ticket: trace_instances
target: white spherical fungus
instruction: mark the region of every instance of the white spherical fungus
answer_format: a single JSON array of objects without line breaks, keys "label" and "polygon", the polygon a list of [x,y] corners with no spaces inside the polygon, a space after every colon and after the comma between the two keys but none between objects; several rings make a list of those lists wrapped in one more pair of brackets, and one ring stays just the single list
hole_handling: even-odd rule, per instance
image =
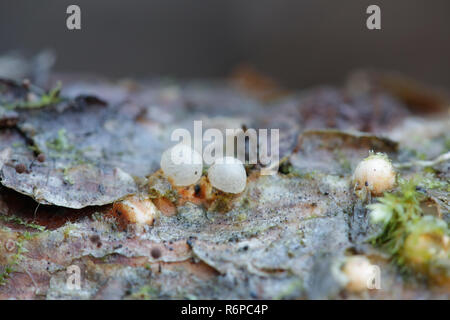
[{"label": "white spherical fungus", "polygon": [[215,161],[215,163],[209,168],[208,173],[208,178],[212,186],[215,188],[228,193],[232,193],[236,194],[241,193],[245,189],[247,178],[245,169],[243,163],[239,160],[233,157],[225,157]]},{"label": "white spherical fungus", "polygon": [[396,176],[394,169],[389,159],[385,154],[378,153],[368,157],[360,162],[354,171],[353,180],[356,189],[366,189],[371,192],[372,195],[379,195],[391,189],[395,186]]},{"label": "white spherical fungus", "polygon": [[371,288],[371,283],[374,277],[374,266],[370,262],[365,256],[353,256],[349,257],[344,265],[342,270],[347,280],[346,289],[353,292],[358,292],[366,290]]},{"label": "white spherical fungus", "polygon": [[203,166],[203,161],[201,155],[186,144],[178,144],[173,147],[165,151],[162,155],[160,164],[162,170],[167,177],[170,178],[175,186],[186,186],[194,184],[201,178]]}]

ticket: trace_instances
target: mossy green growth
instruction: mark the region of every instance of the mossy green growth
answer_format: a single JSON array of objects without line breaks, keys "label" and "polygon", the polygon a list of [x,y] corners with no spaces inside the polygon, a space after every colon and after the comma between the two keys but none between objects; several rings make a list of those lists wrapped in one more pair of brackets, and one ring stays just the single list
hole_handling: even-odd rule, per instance
[{"label": "mossy green growth", "polygon": [[45,231],[45,227],[32,223],[27,222],[18,217],[14,216],[10,216],[0,215],[0,220],[7,222],[11,222],[22,225],[28,228],[32,228],[40,232],[32,232],[26,231],[19,233],[18,237],[14,242],[14,248],[17,250],[9,258],[6,265],[0,266],[0,286],[5,285],[7,280],[10,278],[11,274],[15,272],[17,267],[21,262],[24,257],[23,254],[29,251],[25,247],[26,242],[41,234],[41,232]]},{"label": "mossy green growth", "polygon": [[404,247],[401,252],[401,261],[413,266],[417,270],[427,274],[434,280],[440,283],[450,283],[450,242],[449,231],[447,223],[432,216],[425,216],[411,228],[410,232],[405,241]]},{"label": "mossy green growth", "polygon": [[156,173],[148,177],[148,194],[151,199],[165,198],[174,203],[178,201],[179,196],[176,190],[172,188],[172,186],[165,176],[160,173]]},{"label": "mossy green growth", "polygon": [[[442,220],[432,216],[424,216],[420,204],[425,197],[418,187],[422,181],[421,177],[417,176],[409,180],[399,179],[398,189],[393,193],[385,193],[383,197],[379,198],[377,203],[367,206],[371,211],[371,219],[372,223],[380,223],[384,226],[381,232],[371,239],[373,244],[383,248],[390,253],[397,262],[402,265],[406,264],[410,264],[416,269],[427,272],[433,269],[433,265],[438,259],[440,265],[442,262],[442,256],[449,261],[449,249],[447,244],[450,233],[447,223]],[[425,239],[433,239],[433,241],[426,242]],[[416,246],[420,242],[422,247]]]},{"label": "mossy green growth", "polygon": [[420,220],[422,212],[420,206],[420,202],[424,199],[424,195],[416,190],[417,184],[417,180],[414,179],[406,181],[399,178],[399,186],[397,191],[393,193],[385,193],[383,197],[378,198],[378,203],[368,205],[368,209],[371,211],[370,216],[372,223],[379,223],[383,224],[383,228],[382,232],[372,239],[373,244],[385,247],[393,255],[397,254],[403,245],[404,240],[411,225]]},{"label": "mossy green growth", "polygon": [[73,149],[73,145],[69,144],[65,129],[63,128],[58,131],[58,134],[56,138],[51,141],[47,141],[47,147],[48,147],[58,152],[62,152],[67,151]]},{"label": "mossy green growth", "polygon": [[34,106],[40,107],[48,105],[55,104],[61,101],[60,95],[61,89],[61,82],[58,82],[55,88],[52,89],[47,93],[41,96],[41,100]]},{"label": "mossy green growth", "polygon": [[70,174],[70,168],[66,167],[65,169],[64,167],[63,174],[63,178],[64,182],[69,183],[67,184],[73,185],[74,183],[74,181]]},{"label": "mossy green growth", "polygon": [[129,297],[130,299],[145,300],[154,300],[158,299],[160,291],[158,288],[148,285],[144,285],[135,292],[130,295]]},{"label": "mossy green growth", "polygon": [[[391,231],[397,230],[396,226],[404,226],[409,222],[413,222],[420,218],[421,212],[420,203],[423,199],[424,195],[416,190],[418,183],[417,178],[409,180],[405,180],[399,179],[398,191],[391,193],[384,193],[383,197],[379,198],[377,203],[369,205],[368,207],[371,211],[371,221],[374,223],[383,223],[385,227],[383,235],[390,235],[390,239],[393,235]],[[377,240],[381,240],[379,236]]]},{"label": "mossy green growth", "polygon": [[41,232],[45,230],[45,227],[34,223],[30,223],[25,221],[19,217],[15,216],[12,216],[0,215],[0,220],[7,222],[10,222],[22,225],[28,228],[31,228]]},{"label": "mossy green growth", "polygon": [[[85,165],[92,166],[93,162],[85,157],[84,154],[85,151],[89,151],[90,148],[76,149],[74,145],[70,143],[65,129],[62,128],[57,131],[57,137],[45,143],[50,150],[48,154],[51,158],[55,158],[70,159],[72,164],[79,165]],[[73,184],[70,177],[70,170],[75,167],[64,167],[63,174],[66,182],[72,184]]]},{"label": "mossy green growth", "polygon": [[382,152],[379,152],[369,151],[369,156],[362,160],[365,161],[375,159],[381,159],[389,162],[390,164],[391,162],[391,161],[387,154]]},{"label": "mossy green growth", "polygon": [[233,194],[226,193],[219,191],[217,191],[217,195],[215,199],[211,205],[208,211],[213,212],[225,213],[230,211],[232,208],[234,204],[234,199],[237,197]]},{"label": "mossy green growth", "polygon": [[178,200],[179,196],[176,190],[171,189],[166,191],[167,192],[160,194],[157,190],[153,188],[149,188],[148,195],[149,193],[149,198],[154,199],[161,198],[165,198],[174,203]]},{"label": "mossy green growth", "polygon": [[437,178],[435,174],[430,172],[425,172],[420,178],[420,185],[423,186],[427,189],[437,189],[445,191],[450,192],[450,185],[448,181],[444,181]]},{"label": "mossy green growth", "polygon": [[48,92],[42,95],[39,100],[35,101],[25,101],[11,104],[4,106],[8,109],[22,108],[25,109],[33,109],[40,108],[51,105],[56,104],[62,101],[60,96],[61,88],[61,82],[58,82],[56,86]]},{"label": "mossy green growth", "polygon": [[279,168],[279,172],[286,175],[291,173],[295,170],[294,169],[291,163],[287,161],[280,163]]},{"label": "mossy green growth", "polygon": [[24,246],[26,240],[28,240],[29,234],[25,236],[22,235],[18,237],[18,239],[14,242],[15,248],[17,248],[16,252],[11,256],[8,262],[4,267],[3,265],[3,270],[0,274],[0,286],[1,286],[5,285],[7,280],[10,278],[12,273],[16,272],[16,268],[21,262],[24,257],[23,254],[29,251]]},{"label": "mossy green growth", "polygon": [[0,286],[2,286],[6,284],[6,282],[10,277],[11,273],[15,272],[14,271],[14,269],[12,265],[8,264],[9,265],[4,266],[4,268],[3,272],[0,272]]}]

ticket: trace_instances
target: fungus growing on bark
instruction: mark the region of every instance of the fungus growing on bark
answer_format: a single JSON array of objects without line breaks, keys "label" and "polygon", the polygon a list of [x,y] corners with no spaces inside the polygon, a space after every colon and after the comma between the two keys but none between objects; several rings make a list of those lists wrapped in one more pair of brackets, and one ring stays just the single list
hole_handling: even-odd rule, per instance
[{"label": "fungus growing on bark", "polygon": [[199,180],[202,174],[203,164],[202,158],[200,154],[187,145],[183,144],[179,144],[165,151],[162,155],[160,164],[163,171],[166,176],[171,179],[171,182],[176,186],[186,186],[194,184]]},{"label": "fungus growing on bark", "polygon": [[353,175],[353,181],[356,190],[366,190],[375,196],[380,195],[394,187],[396,180],[396,174],[392,165],[387,155],[380,153],[373,154],[361,161],[356,168]]},{"label": "fungus growing on bark", "polygon": [[242,162],[236,158],[230,157],[225,157],[220,159],[219,159],[209,168],[208,173],[208,178],[210,182],[213,187],[220,190],[224,192],[237,194],[242,192],[245,188],[247,179],[246,172]]}]

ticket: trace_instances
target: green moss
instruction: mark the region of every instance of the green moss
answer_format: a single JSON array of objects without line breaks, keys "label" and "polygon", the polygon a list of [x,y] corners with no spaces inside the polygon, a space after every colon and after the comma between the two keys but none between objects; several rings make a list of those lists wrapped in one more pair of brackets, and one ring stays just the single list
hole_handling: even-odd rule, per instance
[{"label": "green moss", "polygon": [[424,187],[427,189],[437,189],[445,191],[450,192],[450,186],[448,182],[449,181],[443,181],[436,178],[435,174],[428,171],[419,176],[419,185]]},{"label": "green moss", "polygon": [[27,148],[36,154],[42,153],[41,152],[41,151],[38,146],[37,146],[33,144],[34,145],[28,145]]},{"label": "green moss", "polygon": [[243,212],[241,213],[240,213],[236,216],[236,220],[239,222],[243,222],[243,221],[247,220],[247,214]]},{"label": "green moss", "polygon": [[230,211],[234,205],[234,200],[236,197],[236,195],[217,191],[217,196],[213,203],[211,205],[209,209],[210,212],[214,212],[225,213]]},{"label": "green moss", "polygon": [[4,266],[4,268],[3,272],[0,273],[0,286],[2,286],[6,284],[7,279],[9,279],[11,274],[15,271],[14,270],[13,266],[9,265]]},{"label": "green moss", "polygon": [[65,240],[69,239],[70,237],[71,232],[77,229],[76,228],[72,223],[68,223],[64,226],[63,235]]},{"label": "green moss", "polygon": [[377,152],[369,151],[369,156],[364,159],[363,161],[365,161],[375,159],[381,159],[389,162],[390,164],[391,162],[391,161],[387,154],[381,152]]},{"label": "green moss", "polygon": [[141,287],[138,291],[134,292],[129,298],[133,299],[148,300],[154,300],[158,299],[159,295],[159,289],[149,285],[146,285]]},{"label": "green moss", "polygon": [[385,193],[383,197],[379,198],[377,203],[367,206],[371,211],[371,221],[374,223],[382,223],[384,228],[382,232],[372,239],[373,244],[384,247],[393,255],[397,254],[401,248],[408,231],[409,225],[419,220],[421,216],[421,212],[420,203],[424,196],[416,190],[417,184],[417,180],[413,179],[407,181],[399,180],[399,190],[394,193]]},{"label": "green moss", "polygon": [[20,264],[24,257],[23,254],[29,251],[24,247],[24,245],[27,239],[28,235],[25,237],[21,234],[15,242],[15,248],[17,248],[16,253],[14,253],[10,258],[9,256],[8,263],[4,266],[3,267],[3,272],[0,272],[0,286],[1,286],[5,285],[7,280],[10,278],[12,273],[16,272],[16,268]]},{"label": "green moss", "polygon": [[56,86],[47,93],[45,93],[41,96],[39,100],[35,101],[23,101],[11,104],[5,106],[5,108],[10,109],[20,108],[27,109],[33,109],[40,108],[51,105],[56,104],[62,101],[61,97],[60,99],[61,84],[59,81]]},{"label": "green moss", "polygon": [[149,198],[153,199],[160,198],[165,198],[172,202],[173,203],[177,202],[179,196],[176,190],[171,189],[161,194],[162,193],[158,193],[155,189],[150,188],[149,191]]},{"label": "green moss", "polygon": [[[448,226],[443,220],[430,216],[424,216],[420,204],[425,198],[425,196],[418,187],[424,183],[423,177],[417,176],[409,180],[399,179],[399,186],[397,191],[393,193],[385,193],[383,197],[379,198],[377,203],[367,206],[371,211],[371,219],[372,223],[380,223],[383,227],[382,231],[371,239],[373,244],[384,249],[391,254],[394,259],[401,265],[407,262],[420,261],[420,264],[428,264],[432,263],[430,256],[426,257],[422,260],[417,260],[411,259],[411,237],[418,239],[421,235],[434,238],[450,234]],[[405,241],[409,243],[408,250],[405,250]]]},{"label": "green moss", "polygon": [[25,233],[22,233],[23,238],[26,240],[31,240],[36,234],[35,232],[34,234],[27,231],[23,232]]},{"label": "green moss", "polygon": [[178,201],[179,196],[176,190],[174,190],[169,182],[165,177],[160,174],[154,174],[148,178],[148,194],[151,199],[165,198],[174,203]]},{"label": "green moss", "polygon": [[45,230],[45,227],[43,226],[32,223],[27,222],[20,218],[16,216],[10,216],[0,215],[0,220],[7,222],[10,222],[25,226],[25,227],[34,229],[41,232]]},{"label": "green moss", "polygon": [[303,180],[313,180],[318,177],[319,172],[314,170],[309,172],[302,172],[299,170],[295,168],[293,168],[287,175],[288,178],[299,178]]},{"label": "green moss", "polygon": [[[63,127],[62,129],[58,130],[57,137],[50,141],[47,141],[46,144],[49,149],[48,156],[52,158],[65,159],[69,159],[71,164],[75,165],[83,165],[94,166],[94,163],[86,158],[84,155],[84,151],[89,151],[90,148],[80,149],[76,149],[74,145],[69,143],[69,140],[66,133],[66,131]],[[70,170],[75,167],[66,166],[63,171],[64,180],[66,183],[73,184],[73,180],[70,176]],[[41,153],[36,146],[32,146],[32,150],[36,153]]]},{"label": "green moss", "polygon": [[291,173],[294,172],[294,168],[290,162],[289,161],[285,161],[281,162],[280,160],[279,168],[279,172],[286,175]]},{"label": "green moss", "polygon": [[73,185],[74,183],[73,179],[70,175],[70,168],[66,167],[65,169],[64,167],[63,174],[63,180],[67,183]]},{"label": "green moss", "polygon": [[63,128],[58,131],[58,136],[54,139],[52,141],[48,141],[47,143],[47,147],[54,150],[58,152],[62,152],[69,151],[73,149],[73,145],[69,144],[68,139],[66,135],[66,130]]},{"label": "green moss", "polygon": [[21,142],[14,142],[12,145],[13,148],[20,148],[25,146],[25,144]]},{"label": "green moss", "polygon": [[35,107],[40,107],[48,105],[55,104],[61,101],[60,97],[61,85],[62,87],[61,82],[58,82],[55,88],[51,89],[47,94],[44,94],[39,102]]}]

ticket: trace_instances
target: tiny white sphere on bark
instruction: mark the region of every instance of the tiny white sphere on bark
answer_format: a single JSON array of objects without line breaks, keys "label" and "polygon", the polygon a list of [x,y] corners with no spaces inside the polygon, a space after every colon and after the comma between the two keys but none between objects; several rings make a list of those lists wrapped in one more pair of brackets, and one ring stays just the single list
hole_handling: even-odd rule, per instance
[{"label": "tiny white sphere on bark", "polygon": [[215,161],[215,163],[209,168],[208,173],[208,178],[212,186],[215,188],[228,193],[232,193],[236,194],[240,193],[245,190],[247,179],[246,172],[243,163],[239,160],[233,157],[225,157]]},{"label": "tiny white sphere on bark", "polygon": [[389,159],[386,155],[378,153],[370,156],[360,162],[354,172],[353,179],[356,189],[361,189],[366,188],[374,195],[379,195],[391,189],[395,186],[396,176],[394,169]]},{"label": "tiny white sphere on bark", "polygon": [[347,279],[346,289],[353,292],[358,292],[363,291],[369,289],[371,281],[373,280],[374,274],[374,266],[370,262],[365,256],[353,256],[348,258],[342,270],[345,275]]},{"label": "tiny white sphere on bark", "polygon": [[162,170],[167,177],[171,179],[173,184],[177,186],[186,186],[194,184],[201,178],[203,166],[203,161],[201,155],[186,144],[178,144],[173,147],[165,151],[162,155],[160,164]]}]

